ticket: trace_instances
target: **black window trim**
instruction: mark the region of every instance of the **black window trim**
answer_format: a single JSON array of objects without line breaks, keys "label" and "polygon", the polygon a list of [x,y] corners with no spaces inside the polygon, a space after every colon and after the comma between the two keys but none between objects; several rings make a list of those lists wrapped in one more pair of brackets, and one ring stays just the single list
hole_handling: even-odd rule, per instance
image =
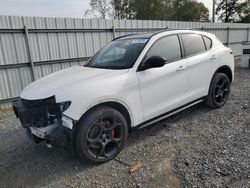
[{"label": "black window trim", "polygon": [[[203,40],[205,45],[206,51],[210,51],[212,49],[213,45],[213,41],[210,37],[203,35],[202,36]],[[211,45],[209,49],[208,50],[205,42],[205,37],[209,39],[211,41]]]},{"label": "black window trim", "polygon": [[170,61],[167,62],[167,64],[173,63],[179,61],[183,59],[184,55],[183,46],[180,38],[179,33],[174,33],[176,34],[168,34],[161,37],[154,41],[154,42],[147,51],[142,59],[142,60],[137,68],[137,72],[138,72],[142,71],[140,69],[140,67],[147,57],[147,54],[154,44],[158,41],[162,39],[167,37],[174,36],[176,35],[178,39],[180,48],[181,56],[181,58],[176,60]]},{"label": "black window trim", "polygon": [[207,47],[204,36],[203,35],[201,36],[205,47],[205,51],[209,50],[207,48]]}]

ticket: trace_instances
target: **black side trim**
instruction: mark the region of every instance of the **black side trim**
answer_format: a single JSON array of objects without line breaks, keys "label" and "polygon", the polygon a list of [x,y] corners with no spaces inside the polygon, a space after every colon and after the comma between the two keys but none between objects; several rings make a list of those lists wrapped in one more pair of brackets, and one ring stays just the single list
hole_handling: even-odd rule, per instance
[{"label": "black side trim", "polygon": [[179,107],[169,111],[165,113],[151,119],[144,122],[140,124],[135,127],[132,128],[135,129],[139,129],[139,128],[144,126],[144,125],[148,124],[150,125],[149,123],[161,118],[177,111],[190,105],[201,100],[203,100],[207,97],[205,96],[200,98],[199,98],[193,101]]}]

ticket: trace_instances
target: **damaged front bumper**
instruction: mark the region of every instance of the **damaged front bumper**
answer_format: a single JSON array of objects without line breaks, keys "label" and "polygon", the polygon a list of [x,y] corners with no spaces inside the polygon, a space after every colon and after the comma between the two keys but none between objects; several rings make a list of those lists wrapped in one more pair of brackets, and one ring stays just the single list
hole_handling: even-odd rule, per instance
[{"label": "damaged front bumper", "polygon": [[62,138],[66,138],[67,140],[71,139],[72,131],[75,121],[70,118],[62,114],[69,107],[71,102],[56,103],[55,95],[49,98],[38,100],[27,100],[19,98],[13,102],[13,108],[16,116],[20,121],[24,128],[28,129],[28,132],[37,138],[51,142]]}]

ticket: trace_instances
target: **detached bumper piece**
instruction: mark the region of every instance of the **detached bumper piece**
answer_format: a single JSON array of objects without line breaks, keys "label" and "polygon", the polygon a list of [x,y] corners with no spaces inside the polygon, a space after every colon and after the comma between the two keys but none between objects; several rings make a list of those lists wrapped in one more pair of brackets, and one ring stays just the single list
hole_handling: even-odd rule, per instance
[{"label": "detached bumper piece", "polygon": [[40,138],[43,138],[44,139],[52,134],[58,126],[59,125],[48,125],[50,126],[40,128],[36,127],[31,127],[29,128],[32,134]]}]

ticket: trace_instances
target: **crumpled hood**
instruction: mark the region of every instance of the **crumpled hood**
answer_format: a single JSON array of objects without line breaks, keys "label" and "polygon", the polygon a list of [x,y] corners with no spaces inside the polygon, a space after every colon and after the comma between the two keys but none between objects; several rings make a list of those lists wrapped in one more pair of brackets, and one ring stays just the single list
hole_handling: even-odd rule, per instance
[{"label": "crumpled hood", "polygon": [[101,82],[99,81],[105,82],[105,78],[109,78],[127,72],[127,70],[113,70],[103,69],[91,68],[79,66],[75,66],[70,68],[59,71],[42,78],[34,82],[25,88],[21,93],[20,97],[24,99],[33,100],[46,98],[55,95],[59,98],[59,102],[63,99],[63,95],[62,91],[73,89],[75,84],[79,84],[81,88],[82,87],[86,87],[87,92],[87,85],[93,82]]}]

